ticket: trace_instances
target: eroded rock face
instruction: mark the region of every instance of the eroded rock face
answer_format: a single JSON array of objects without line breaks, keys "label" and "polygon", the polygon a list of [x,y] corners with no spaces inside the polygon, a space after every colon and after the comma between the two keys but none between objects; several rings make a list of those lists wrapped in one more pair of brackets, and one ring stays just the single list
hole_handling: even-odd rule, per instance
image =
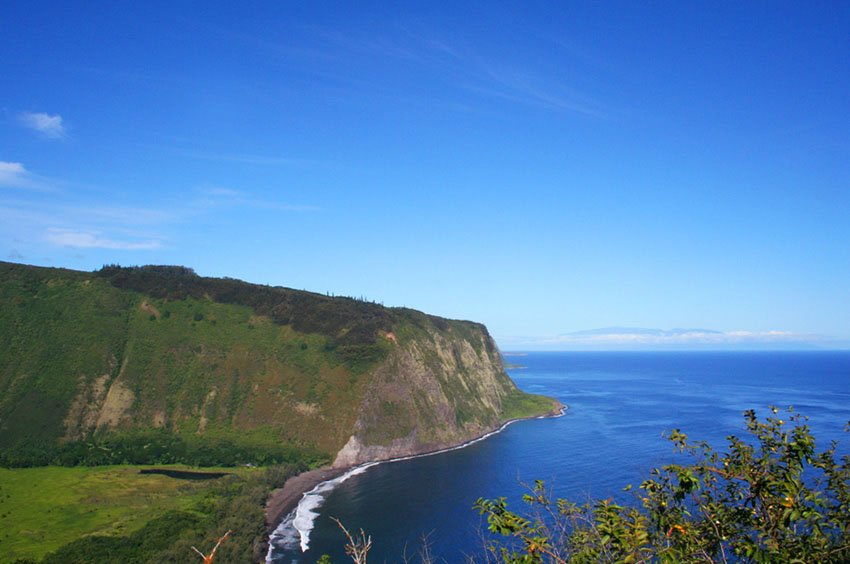
[{"label": "eroded rock face", "polygon": [[282,444],[329,454],[338,452],[339,466],[429,451],[465,442],[500,425],[504,412],[517,413],[527,401],[504,372],[498,350],[482,324],[437,317],[406,308],[390,308],[348,298],[337,298],[284,288],[270,288],[227,279],[204,279],[181,267],[106,268],[96,274],[11,264],[0,262],[0,356],[5,360],[0,375],[0,452],[33,441],[58,444],[82,440],[94,434],[101,438],[133,431],[195,432],[198,444],[222,439],[276,450]]},{"label": "eroded rock face", "polygon": [[403,340],[374,372],[363,399],[353,434],[337,455],[333,465],[340,467],[433,451],[462,443],[482,435],[501,424],[502,399],[517,388],[504,371],[498,351],[485,329],[476,329],[462,337],[447,331],[433,329],[415,339]]},{"label": "eroded rock face", "polygon": [[334,467],[344,468],[371,461],[385,460],[402,457],[421,452],[421,447],[412,436],[393,440],[389,445],[364,445],[356,436],[352,435],[347,443],[339,452],[334,461]]},{"label": "eroded rock face", "polygon": [[[126,357],[117,375],[113,378],[110,373],[103,374],[86,383],[86,378],[82,375],[79,380],[78,391],[64,420],[65,430],[64,440],[78,440],[96,428],[104,426],[114,428],[127,418],[127,414],[135,400],[135,395],[132,390],[127,387],[122,378],[126,364]],[[110,372],[114,370],[117,363],[113,356],[108,362],[107,366]]]}]

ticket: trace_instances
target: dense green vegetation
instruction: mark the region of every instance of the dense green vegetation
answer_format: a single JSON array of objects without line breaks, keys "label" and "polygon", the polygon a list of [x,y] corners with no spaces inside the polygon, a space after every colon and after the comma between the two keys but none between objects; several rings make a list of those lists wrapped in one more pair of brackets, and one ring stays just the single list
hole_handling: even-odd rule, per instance
[{"label": "dense green vegetation", "polygon": [[346,297],[331,297],[304,291],[298,291],[284,288],[253,285],[235,279],[198,277],[190,268],[175,266],[122,267],[110,264],[96,273],[118,288],[129,289],[152,297],[175,301],[190,298],[251,307],[256,314],[268,317],[279,325],[291,325],[297,332],[321,334],[338,340],[343,346],[351,344],[359,345],[375,343],[378,331],[391,331],[393,319],[389,310],[377,304]]},{"label": "dense green vegetation", "polygon": [[727,452],[718,452],[705,442],[694,442],[677,429],[669,437],[678,450],[692,457],[688,464],[672,464],[652,470],[633,506],[618,505],[610,500],[597,500],[582,504],[564,499],[552,499],[541,481],[524,497],[529,511],[520,514],[508,508],[505,498],[477,500],[476,507],[487,519],[490,531],[503,537],[487,544],[488,558],[511,564],[579,562],[824,562],[847,562],[850,558],[850,456],[837,456],[835,444],[820,452],[803,417],[791,412],[783,419],[773,407],[773,415],[761,421],[752,410],[745,413],[749,438],[730,437]]},{"label": "dense green vegetation", "polygon": [[508,395],[503,399],[502,408],[502,418],[508,420],[535,416],[547,413],[553,411],[553,402],[551,398],[544,396],[525,393],[518,390]]},{"label": "dense green vegetation", "polygon": [[128,311],[133,297],[113,289],[104,284],[91,284],[85,274],[58,270],[52,278],[40,269],[0,264],[2,279],[0,286],[0,363],[0,449],[8,448],[16,443],[47,439],[54,441],[63,435],[63,421],[77,388],[80,375],[102,373],[114,368],[108,361],[120,356],[126,340]]},{"label": "dense green vegetation", "polygon": [[[333,299],[297,291],[267,288],[229,280],[203,279],[182,268],[105,269],[95,274],[0,263],[0,407],[0,464],[14,466],[59,463],[170,462],[214,464],[284,462],[300,449],[306,458],[315,458],[315,449],[330,453],[343,442],[356,414],[363,385],[361,376],[385,357],[390,344],[374,332],[375,320],[387,319],[384,307],[342,298]],[[163,429],[181,438],[166,446],[156,432]],[[156,453],[148,456],[135,448],[139,442],[155,444]],[[125,436],[129,430],[143,431],[144,437]],[[210,458],[211,453],[229,453],[227,458]],[[258,315],[257,311],[273,313],[273,318]],[[106,429],[121,436],[104,437]],[[283,311],[292,323],[284,324]]]},{"label": "dense green vegetation", "polygon": [[264,466],[291,463],[303,463],[311,467],[317,467],[330,462],[328,455],[311,448],[286,445],[251,444],[248,440],[235,441],[229,439],[185,437],[160,429],[146,430],[132,430],[118,433],[104,433],[86,440],[61,443],[22,443],[0,452],[0,467],[17,468],[49,465],[68,466],[88,466],[130,464],[183,464],[202,467],[217,466],[232,467],[238,465]]},{"label": "dense green vegetation", "polygon": [[108,536],[92,535],[74,541],[49,554],[42,560],[42,564],[137,563],[185,563],[197,558],[190,547],[211,548],[225,531],[231,531],[227,541],[223,543],[216,554],[215,563],[220,564],[239,564],[261,560],[264,555],[261,550],[266,535],[263,505],[270,490],[282,486],[288,477],[305,468],[299,465],[273,467],[224,477],[203,487],[202,494],[196,497],[185,509],[165,512],[129,534]]},{"label": "dense green vegetation", "polygon": [[[181,511],[188,510],[202,501],[210,483],[178,480],[158,475],[142,475],[138,466],[113,466],[93,468],[71,468],[49,467],[10,470],[0,468],[0,562],[6,562],[20,558],[38,558],[83,535],[126,535],[140,529],[150,520],[168,511]],[[246,475],[257,471],[243,468],[226,470],[230,473]],[[174,469],[186,469],[181,466],[169,466]]]},{"label": "dense green vegetation", "polygon": [[[183,480],[155,474],[141,474],[138,466],[86,468],[59,468],[55,467],[9,470],[0,469],[0,562],[89,563],[118,563],[187,562],[194,558],[190,546],[209,547],[228,529],[233,532],[217,554],[216,563],[240,563],[256,561],[259,547],[265,539],[263,505],[270,490],[280,486],[291,475],[304,469],[303,465],[296,464],[259,469],[227,469],[227,476],[213,480]],[[186,469],[181,466],[168,466],[176,470]]]},{"label": "dense green vegetation", "polygon": [[[377,368],[387,363],[393,350],[404,349],[408,365],[392,365],[392,371],[421,374],[405,382],[409,393],[399,395],[391,374],[372,394],[369,410],[371,418],[362,429],[362,439],[383,445],[417,430],[425,442],[468,438],[469,430],[490,427],[504,419],[549,411],[542,400],[518,392],[499,366],[496,348],[482,324],[438,318],[405,308],[388,308],[360,300],[250,284],[234,280],[201,277],[184,267],[105,267],[94,274],[0,262],[0,445],[0,466],[17,467],[47,464],[184,463],[197,465],[274,464],[301,460],[310,464],[329,459],[349,438]],[[477,383],[483,376],[494,379],[499,394],[509,394],[500,413],[498,397],[484,397]],[[437,409],[433,383],[422,379],[435,379],[446,404]],[[453,422],[436,417],[447,408],[453,410]]]}]

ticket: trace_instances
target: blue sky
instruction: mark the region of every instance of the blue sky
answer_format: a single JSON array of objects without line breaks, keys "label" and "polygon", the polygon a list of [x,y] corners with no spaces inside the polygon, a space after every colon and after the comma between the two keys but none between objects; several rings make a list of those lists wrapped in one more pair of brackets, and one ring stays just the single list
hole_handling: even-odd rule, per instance
[{"label": "blue sky", "polygon": [[[842,2],[402,3],[124,3],[8,2],[0,14],[0,260],[92,270],[106,264],[187,264],[203,274],[354,296],[486,323],[503,348],[848,346],[850,332],[850,4]],[[624,328],[699,328],[696,332],[629,333]],[[599,343],[578,331],[614,327]]]}]

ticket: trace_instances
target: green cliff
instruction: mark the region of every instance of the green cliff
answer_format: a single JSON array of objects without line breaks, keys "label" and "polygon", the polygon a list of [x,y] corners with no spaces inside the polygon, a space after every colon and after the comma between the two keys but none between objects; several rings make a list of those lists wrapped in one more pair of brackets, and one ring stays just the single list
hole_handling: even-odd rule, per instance
[{"label": "green cliff", "polygon": [[511,418],[545,413],[555,408],[554,400],[521,393],[505,373],[496,347],[483,324],[439,318],[408,309],[388,308],[373,303],[227,279],[204,278],[183,267],[106,267],[94,273],[0,263],[0,451],[5,465],[116,462],[262,463],[295,458],[333,461],[342,465],[435,449],[469,440]]}]

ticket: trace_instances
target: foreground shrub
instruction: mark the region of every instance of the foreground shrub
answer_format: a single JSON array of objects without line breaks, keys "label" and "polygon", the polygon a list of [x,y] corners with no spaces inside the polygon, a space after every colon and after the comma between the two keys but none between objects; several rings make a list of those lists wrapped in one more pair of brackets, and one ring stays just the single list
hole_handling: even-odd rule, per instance
[{"label": "foreground shrub", "polygon": [[509,509],[505,498],[479,499],[474,507],[487,518],[489,530],[504,538],[488,541],[485,560],[516,564],[576,562],[845,562],[850,561],[850,456],[837,456],[835,443],[819,453],[805,418],[789,409],[785,420],[774,407],[770,416],[761,421],[752,410],[745,412],[747,438],[728,437],[728,451],[716,452],[707,442],[694,442],[677,429],[668,437],[678,450],[690,456],[690,464],[672,464],[651,471],[650,478],[640,485],[641,492],[634,506],[619,505],[608,499],[579,504],[563,499],[551,499],[543,482],[537,481],[523,500],[529,506],[523,515]]}]

